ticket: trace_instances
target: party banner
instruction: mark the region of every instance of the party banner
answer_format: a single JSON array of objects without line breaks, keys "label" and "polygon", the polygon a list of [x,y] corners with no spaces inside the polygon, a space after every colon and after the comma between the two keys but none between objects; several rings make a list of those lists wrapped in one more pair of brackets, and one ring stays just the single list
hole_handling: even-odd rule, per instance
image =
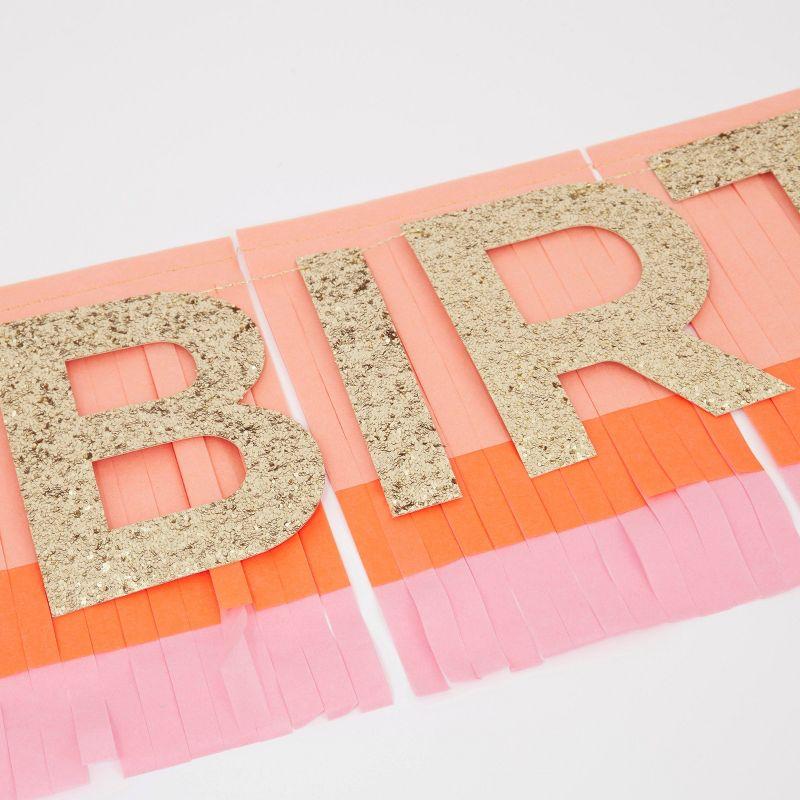
[{"label": "party banner", "polygon": [[[665,129],[345,209],[237,231],[236,238],[215,240],[0,289],[0,558],[0,797],[38,797],[84,783],[93,762],[117,758],[129,775],[289,732],[315,718],[388,705],[390,690],[330,530],[352,536],[411,686],[421,696],[504,669],[524,669],[569,649],[624,632],[717,611],[791,588],[800,582],[800,540],[777,484],[800,499],[800,331],[793,311],[800,303],[800,95],[798,91]],[[763,465],[750,447],[764,442]]]}]

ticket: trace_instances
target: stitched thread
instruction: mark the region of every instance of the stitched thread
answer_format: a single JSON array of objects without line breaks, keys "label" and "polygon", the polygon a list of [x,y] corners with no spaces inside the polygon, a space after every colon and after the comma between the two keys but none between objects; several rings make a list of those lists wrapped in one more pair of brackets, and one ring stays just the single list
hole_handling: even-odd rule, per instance
[{"label": "stitched thread", "polygon": [[[79,296],[94,291],[144,280],[161,275],[186,271],[228,261],[234,262],[237,258],[234,254],[226,258],[219,258],[195,264],[166,268],[155,272],[92,286],[72,292],[46,296],[23,303],[0,308],[0,312],[12,312],[45,303]],[[266,251],[291,244],[299,244],[317,237],[301,237],[296,239],[247,248],[238,248],[238,252],[247,253],[262,250]],[[375,224],[338,229],[330,232],[327,236],[366,230],[397,221],[412,221],[403,216],[387,219]],[[301,271],[300,266],[265,275],[253,276],[250,282],[254,283]],[[403,237],[402,232],[368,244],[361,248],[365,253]],[[210,287],[197,293],[210,293],[247,285],[248,281],[242,280]],[[603,180],[609,181],[653,171],[648,168],[609,176]],[[451,207],[451,204],[428,208],[419,213],[424,216]],[[499,192],[512,192],[529,185],[529,181],[518,185],[500,187]],[[546,180],[574,174],[574,170],[552,174]],[[481,196],[479,193],[464,198],[464,207],[468,207],[471,201]]]}]

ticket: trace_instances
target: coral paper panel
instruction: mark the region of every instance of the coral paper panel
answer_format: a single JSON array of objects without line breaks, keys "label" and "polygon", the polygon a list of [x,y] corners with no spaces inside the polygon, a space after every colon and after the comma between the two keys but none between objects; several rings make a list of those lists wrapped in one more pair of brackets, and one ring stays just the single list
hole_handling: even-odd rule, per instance
[{"label": "coral paper panel", "polygon": [[[561,377],[597,451],[597,457],[530,480],[475,368],[419,263],[400,233],[402,223],[559,183],[595,181],[591,168],[576,152],[312,217],[239,231],[238,238],[262,303],[389,626],[415,691],[424,694],[501,669],[528,667],[557,652],[638,627],[709,613],[793,586],[800,580],[800,543],[784,505],[730,415],[715,418],[620,365],[600,364]],[[400,518],[391,516],[321,325],[296,265],[296,258],[341,247],[361,247],[405,348],[459,482],[463,498]],[[631,247],[616,235],[597,229],[577,228],[499,248],[489,254],[521,313],[532,323],[614,300],[637,284],[641,266]],[[794,97],[739,114],[760,118]],[[689,139],[698,126],[688,122],[683,139],[678,126],[670,129],[674,141]],[[738,354],[730,342],[708,336],[709,341]],[[705,338],[701,317],[696,331]]]},{"label": "coral paper panel", "polygon": [[[299,534],[270,552],[54,619],[50,616],[4,431],[0,440],[0,534],[3,562],[0,582],[2,625],[0,696],[4,734],[0,754],[8,782],[20,797],[59,791],[86,781],[88,763],[119,757],[126,775],[157,768],[232,746],[283,734],[319,715],[338,716],[358,706],[368,708],[389,703],[388,687],[357,607],[323,510],[319,508]],[[5,320],[158,291],[213,292],[254,315],[230,240],[224,239],[91,268],[0,290],[0,319]],[[197,438],[158,446],[95,463],[95,472],[109,525],[113,527],[203,504],[233,494],[245,472],[237,448],[221,439]],[[173,394],[192,383],[195,369],[191,355],[173,344],[154,343],[70,362],[68,370],[79,413],[89,413]],[[270,359],[262,375],[244,401],[288,413]]]}]

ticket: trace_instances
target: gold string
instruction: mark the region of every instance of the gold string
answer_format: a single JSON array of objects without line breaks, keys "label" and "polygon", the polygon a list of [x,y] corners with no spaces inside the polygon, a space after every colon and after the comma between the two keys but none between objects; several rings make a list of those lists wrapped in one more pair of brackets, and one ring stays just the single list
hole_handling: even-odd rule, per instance
[{"label": "gold string", "polygon": [[[186,265],[166,268],[154,273],[136,276],[56,295],[50,295],[23,303],[1,308],[0,312],[11,312],[32,307],[41,304],[78,296],[98,290],[132,283],[159,275],[170,274],[228,261],[228,258],[218,258],[207,261]],[[252,277],[250,281],[243,280],[221,284],[196,293],[200,294],[211,293],[279,277],[307,269],[296,266],[282,271]],[[259,250],[269,250],[277,247],[309,241],[314,237],[307,237],[248,248],[237,248],[238,252],[245,254]],[[361,231],[372,227],[382,226],[395,221],[413,221],[405,217],[397,217],[383,220],[379,223],[334,231],[328,235]],[[373,251],[393,241],[405,238],[402,232],[370,243],[359,249],[364,253]],[[650,167],[617,174],[604,178],[604,183],[635,175],[652,172]],[[451,208],[451,204],[426,209],[422,214],[427,215],[437,211]],[[499,191],[511,191],[530,186],[530,181],[511,187],[504,187]],[[548,176],[547,180],[573,174],[575,170],[570,170]],[[475,194],[465,198],[464,206],[468,207],[470,201],[483,195]]]}]

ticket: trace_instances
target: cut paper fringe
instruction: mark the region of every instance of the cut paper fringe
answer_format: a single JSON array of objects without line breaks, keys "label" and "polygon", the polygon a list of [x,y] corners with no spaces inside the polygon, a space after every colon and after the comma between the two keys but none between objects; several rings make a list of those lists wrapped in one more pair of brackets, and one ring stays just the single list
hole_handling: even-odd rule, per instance
[{"label": "cut paper fringe", "polygon": [[[399,233],[404,222],[469,206],[550,184],[595,180],[579,153],[574,153],[314,217],[239,231],[238,240],[312,432],[320,444],[326,466],[412,686],[421,695],[504,668],[521,669],[565,650],[633,629],[714,612],[794,587],[800,580],[800,541],[785,505],[729,415],[717,419],[622,367],[604,363],[561,378],[597,450],[597,457],[531,480],[526,473],[467,353],[418,262]],[[335,248],[360,246],[386,303],[445,445],[464,497],[401,519],[390,515],[324,334],[295,264],[296,257]],[[637,283],[641,268],[631,248],[615,235],[595,229],[573,229],[491,251],[490,256],[524,318],[533,323],[615,299]],[[797,288],[786,275],[767,276],[765,267],[730,263],[709,243],[710,231],[700,230],[711,264],[712,293],[693,326],[700,336],[767,368],[777,364],[791,339],[788,324],[771,321],[766,313],[777,301],[766,288],[774,285],[788,316]],[[729,226],[750,236],[751,258],[798,268],[800,219],[768,176],[741,183],[762,182],[765,219],[748,225],[731,218]],[[799,92],[714,117],[707,126],[690,123],[652,134],[660,149],[690,140],[698,129],[705,135],[800,106]],[[616,179],[665,199],[645,160],[655,150],[635,138],[620,144],[628,159],[606,144],[595,162],[602,175],[635,174]],[[800,488],[800,448],[800,431],[786,420],[800,422],[796,401],[787,396],[747,410],[755,418],[773,408],[773,437],[783,443],[787,482]],[[737,340],[715,335],[735,325],[744,300],[762,305],[761,326],[776,329],[771,342],[748,315]],[[784,245],[781,262],[757,230],[767,230]],[[791,382],[800,378],[783,364],[780,376]],[[718,294],[737,299],[721,310]],[[742,213],[742,206],[731,203],[727,213]],[[769,442],[769,427],[756,421]]]},{"label": "cut paper fringe", "polygon": [[[0,745],[0,784],[4,797],[35,797],[81,785],[88,780],[87,765],[117,758],[125,775],[138,774],[225,749],[286,734],[321,715],[334,718],[358,706],[365,711],[391,702],[366,630],[353,620],[359,617],[351,590],[344,588],[326,600],[336,608],[337,626],[346,623],[345,639],[332,637],[318,596],[255,612],[251,606],[224,611],[220,624],[51,665],[0,678],[0,705],[3,725]],[[345,662],[357,665],[352,675],[345,666]],[[304,633],[297,637],[297,624],[304,626]]]},{"label": "cut paper fringe", "polygon": [[[800,93],[792,92],[741,108],[590,149],[590,153],[601,174],[631,173],[614,180],[654,195],[670,205],[690,223],[704,245],[709,259],[711,285],[708,299],[692,325],[703,338],[751,362],[795,386],[800,386],[800,328],[796,321],[796,310],[800,301],[800,214],[771,174],[755,176],[681,202],[672,202],[654,175],[645,169],[649,155],[677,144],[784,113],[800,105]],[[745,409],[776,461],[795,499],[800,499],[796,465],[800,462],[800,403],[797,392],[791,392]],[[787,579],[794,586],[800,579],[795,551],[795,537],[788,533],[772,542]]]},{"label": "cut paper fringe", "polygon": [[[0,538],[3,560],[0,566],[0,714],[0,794],[4,797],[36,797],[86,783],[88,764],[118,758],[126,776],[164,767],[224,749],[283,735],[322,715],[333,719],[357,707],[365,711],[391,703],[389,688],[347,579],[322,508],[284,548],[54,619],[50,617],[3,428],[0,440]],[[206,503],[234,493],[244,475],[237,449],[222,440],[200,438],[158,446],[94,464],[109,525],[113,527]],[[151,344],[71,362],[68,367],[79,413],[89,413],[176,393],[194,380],[194,364],[189,354],[172,344]],[[231,273],[240,276],[229,241],[192,248],[201,271],[211,248],[225,256],[206,287],[230,282]],[[271,364],[245,401],[286,412]],[[148,276],[163,284],[163,276],[149,271],[161,254],[134,261],[128,270],[143,277],[137,293],[156,290]],[[250,302],[243,286],[229,288],[225,297],[247,311]],[[99,268],[77,273],[74,281],[91,287]],[[33,284],[41,294],[48,281]]]}]

